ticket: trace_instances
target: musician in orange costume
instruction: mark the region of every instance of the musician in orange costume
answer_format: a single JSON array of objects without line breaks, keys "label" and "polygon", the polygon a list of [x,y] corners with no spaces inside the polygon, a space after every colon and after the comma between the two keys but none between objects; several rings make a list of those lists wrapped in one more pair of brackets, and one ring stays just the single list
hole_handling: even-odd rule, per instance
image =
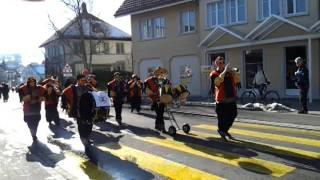
[{"label": "musician in orange costume", "polygon": [[41,119],[41,113],[40,115],[41,107],[41,103],[44,99],[45,92],[46,92],[45,88],[36,84],[37,83],[35,78],[33,77],[29,77],[26,84],[20,87],[19,91],[21,95],[23,102],[24,121],[26,122],[29,128],[33,141],[36,142],[37,140],[37,136],[36,136],[39,123]]},{"label": "musician in orange costume", "polygon": [[228,132],[232,125],[237,115],[237,104],[236,106],[237,93],[236,89],[237,85],[240,81],[240,74],[236,71],[229,67],[229,64],[225,65],[225,61],[223,57],[220,56],[215,59],[215,64],[217,67],[217,69],[211,72],[210,76],[212,85],[211,90],[214,91],[216,104],[216,111],[218,119],[218,132],[223,140],[227,140],[226,137],[233,139],[230,133]]},{"label": "musician in orange costume", "polygon": [[115,110],[116,118],[116,120],[119,125],[119,127],[122,123],[122,119],[121,115],[122,111],[122,106],[124,102],[127,91],[126,84],[122,78],[120,73],[119,72],[115,72],[114,75],[114,79],[108,83],[107,88],[109,97],[112,97]]},{"label": "musician in orange costume", "polygon": [[135,108],[139,114],[141,107],[141,99],[142,93],[143,83],[135,73],[134,75],[133,73],[132,78],[128,83],[128,91],[129,89],[128,99],[131,105],[131,111],[132,113]]},{"label": "musician in orange costume", "polygon": [[164,117],[163,117],[166,105],[166,104],[160,101],[160,89],[164,87],[165,86],[170,86],[171,88],[171,83],[167,78],[168,73],[166,69],[159,67],[154,70],[154,75],[146,79],[144,85],[146,93],[152,101],[151,110],[155,110],[156,114],[155,129],[159,130],[160,131],[165,132],[165,128]]}]

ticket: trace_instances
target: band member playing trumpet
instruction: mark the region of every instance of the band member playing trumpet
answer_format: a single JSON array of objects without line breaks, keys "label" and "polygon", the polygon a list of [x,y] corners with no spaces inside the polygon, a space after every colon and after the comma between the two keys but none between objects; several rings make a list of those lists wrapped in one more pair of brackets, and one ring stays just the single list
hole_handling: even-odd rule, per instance
[{"label": "band member playing trumpet", "polygon": [[122,106],[124,102],[124,99],[127,93],[126,84],[122,78],[121,79],[121,75],[119,72],[115,72],[114,75],[114,79],[108,83],[108,93],[109,97],[112,97],[116,115],[116,120],[119,125],[123,124],[122,123],[122,119],[121,115],[122,111]]},{"label": "band member playing trumpet", "polygon": [[141,107],[141,100],[143,84],[142,82],[136,74],[134,74],[133,73],[132,78],[128,83],[129,94],[128,95],[128,100],[130,101],[131,107],[131,111],[132,113],[135,108],[139,114]]},{"label": "band member playing trumpet", "polygon": [[237,98],[236,90],[237,84],[240,83],[240,74],[229,67],[229,64],[225,65],[225,61],[223,57],[220,56],[215,59],[215,64],[217,69],[211,72],[210,76],[212,85],[211,90],[214,91],[216,103],[216,111],[218,119],[218,132],[223,139],[227,141],[226,136],[231,139],[234,139],[228,132],[232,125],[237,115],[236,96]]},{"label": "band member playing trumpet", "polygon": [[167,104],[171,102],[172,102],[172,96],[171,83],[167,78],[168,73],[166,69],[159,67],[154,70],[154,75],[150,77],[145,80],[145,85],[146,93],[152,101],[151,110],[155,110],[156,114],[155,129],[159,130],[160,131],[165,132],[165,128],[164,117],[163,117],[166,105]]}]

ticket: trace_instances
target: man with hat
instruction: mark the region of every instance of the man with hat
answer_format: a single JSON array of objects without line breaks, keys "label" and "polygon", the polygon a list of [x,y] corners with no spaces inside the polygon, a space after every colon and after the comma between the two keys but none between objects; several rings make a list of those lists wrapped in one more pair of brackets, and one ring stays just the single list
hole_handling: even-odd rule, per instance
[{"label": "man with hat", "polygon": [[112,97],[115,110],[116,118],[117,123],[120,125],[122,124],[122,119],[121,115],[122,111],[122,106],[124,102],[124,99],[127,93],[126,83],[125,83],[121,77],[121,75],[119,72],[115,72],[113,76],[113,80],[109,81],[107,85],[108,93],[109,97]]},{"label": "man with hat", "polygon": [[167,86],[171,87],[171,82],[167,79],[168,71],[165,69],[161,67],[157,67],[154,71],[153,75],[146,79],[144,84],[146,93],[152,101],[151,110],[155,110],[156,114],[155,129],[160,131],[165,132],[164,113],[166,105],[166,104],[160,101],[160,95],[161,97],[160,91],[163,87]]},{"label": "man with hat", "polygon": [[128,83],[128,87],[129,91],[128,98],[130,102],[131,106],[131,111],[132,113],[135,108],[139,114],[141,107],[141,100],[143,84],[142,82],[136,74],[134,74],[133,73],[132,78]]}]

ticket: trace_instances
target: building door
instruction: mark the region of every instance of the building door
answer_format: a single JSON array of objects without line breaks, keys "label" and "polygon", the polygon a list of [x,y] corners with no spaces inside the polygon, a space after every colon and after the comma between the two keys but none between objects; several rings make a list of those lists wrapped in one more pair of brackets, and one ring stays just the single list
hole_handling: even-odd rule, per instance
[{"label": "building door", "polygon": [[305,60],[306,60],[306,46],[294,46],[292,47],[286,47],[285,50],[285,66],[286,80],[285,85],[286,83],[286,95],[293,96],[297,96],[299,92],[296,86],[295,85],[295,74],[294,74],[297,69],[297,68],[294,61],[296,57],[300,57]]},{"label": "building door", "polygon": [[245,86],[248,90],[252,84],[258,66],[261,66],[263,69],[263,50],[259,49],[255,50],[248,50],[244,51],[244,58],[245,62],[244,66],[245,74]]}]

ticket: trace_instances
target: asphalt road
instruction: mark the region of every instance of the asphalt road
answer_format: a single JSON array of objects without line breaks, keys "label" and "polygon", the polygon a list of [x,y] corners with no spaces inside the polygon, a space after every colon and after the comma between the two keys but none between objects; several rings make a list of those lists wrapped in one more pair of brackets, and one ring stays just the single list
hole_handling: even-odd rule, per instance
[{"label": "asphalt road", "polygon": [[[320,179],[320,132],[300,129],[248,123],[236,122],[231,131],[236,140],[223,141],[216,132],[217,118],[207,116],[195,116],[183,114],[173,114],[179,126],[188,123],[191,127],[190,133],[186,134],[182,131],[178,131],[175,137],[154,130],[154,112],[145,109],[141,114],[131,113],[127,108],[123,110],[123,124],[120,128],[115,122],[113,117],[114,111],[112,107],[111,112],[112,117],[105,122],[96,123],[92,135],[93,145],[90,149],[89,157],[84,155],[74,121],[61,112],[61,127],[49,127],[43,117],[41,121],[38,134],[39,142],[33,145],[28,130],[22,119],[22,109],[14,95],[7,104],[0,102],[0,107],[3,117],[0,122],[0,144],[5,153],[1,153],[0,179],[53,179],[199,179],[310,179]],[[249,118],[258,120],[264,118],[254,114]],[[172,123],[167,118],[166,123],[167,129]],[[32,154],[31,161],[28,154]]]}]

